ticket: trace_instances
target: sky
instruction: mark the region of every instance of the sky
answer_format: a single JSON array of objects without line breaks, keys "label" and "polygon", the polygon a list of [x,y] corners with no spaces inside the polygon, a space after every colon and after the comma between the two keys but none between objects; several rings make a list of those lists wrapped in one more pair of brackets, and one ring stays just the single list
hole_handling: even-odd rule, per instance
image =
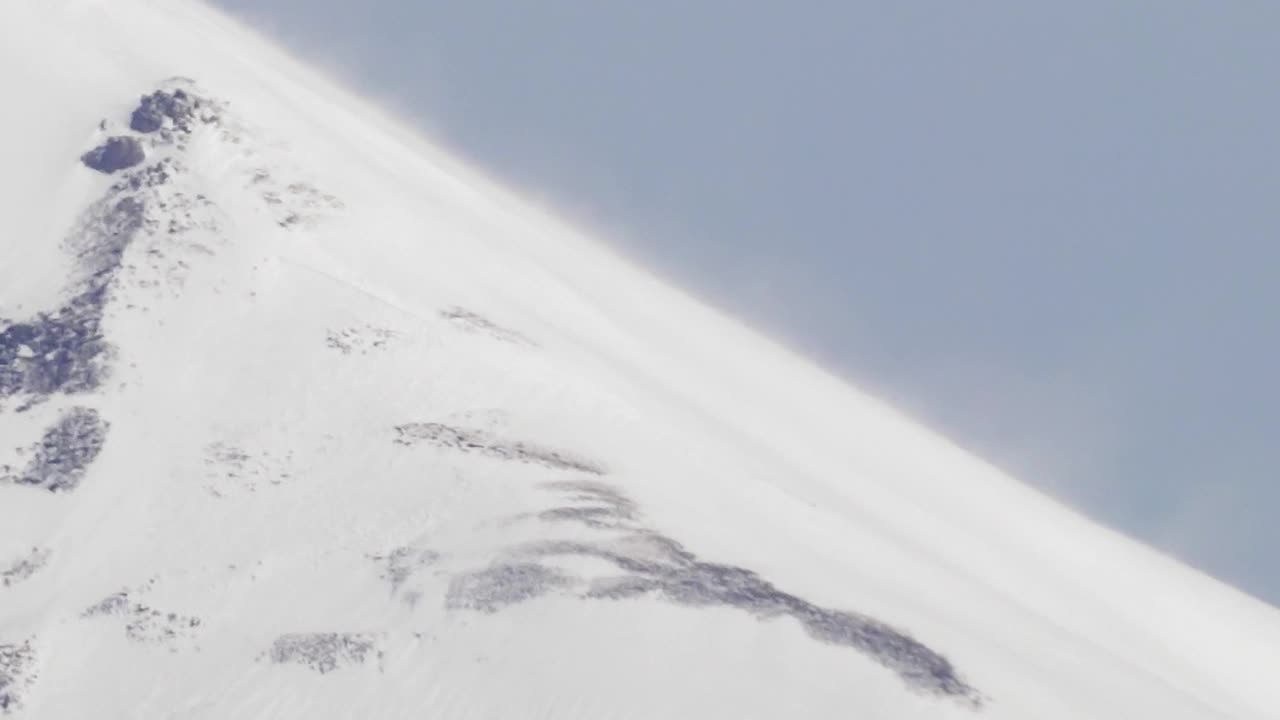
[{"label": "sky", "polygon": [[1280,482],[1280,113],[1280,5],[1262,0],[1078,0],[1072,3],[980,2],[742,2],[738,0],[647,0],[641,3],[402,0],[215,0],[487,172],[607,238],[625,253],[907,412],[1007,471],[1096,518],[1279,606]]}]

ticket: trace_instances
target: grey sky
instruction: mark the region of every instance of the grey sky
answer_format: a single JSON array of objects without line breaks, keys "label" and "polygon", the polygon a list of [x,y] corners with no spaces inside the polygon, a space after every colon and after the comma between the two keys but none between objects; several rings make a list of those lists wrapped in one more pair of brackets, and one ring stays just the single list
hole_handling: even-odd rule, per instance
[{"label": "grey sky", "polygon": [[1105,521],[1280,605],[1280,541],[1277,430],[1280,426],[1280,156],[1280,5],[1259,0],[1199,1],[772,2],[647,0],[643,3],[392,0],[217,0],[414,121],[454,150],[617,240],[632,255],[898,405],[994,462]]}]

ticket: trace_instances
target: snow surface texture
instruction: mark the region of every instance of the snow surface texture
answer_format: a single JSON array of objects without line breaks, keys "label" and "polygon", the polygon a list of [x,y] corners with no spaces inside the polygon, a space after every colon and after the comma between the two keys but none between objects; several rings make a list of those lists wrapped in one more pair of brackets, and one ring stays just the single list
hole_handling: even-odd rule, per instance
[{"label": "snow surface texture", "polygon": [[0,117],[11,146],[0,174],[6,228],[0,244],[0,715],[31,718],[894,718],[1274,718],[1280,703],[1280,615],[1266,606],[1065,510],[872,400],[658,281],[500,188],[234,23],[190,0],[18,0],[0,5],[0,76],[19,103]]}]

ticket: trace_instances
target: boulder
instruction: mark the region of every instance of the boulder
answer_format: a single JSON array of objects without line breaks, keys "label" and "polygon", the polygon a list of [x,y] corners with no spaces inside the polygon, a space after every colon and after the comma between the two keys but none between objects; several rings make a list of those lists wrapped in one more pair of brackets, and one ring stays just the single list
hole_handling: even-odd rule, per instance
[{"label": "boulder", "polygon": [[81,156],[81,161],[88,167],[97,171],[109,174],[138,165],[144,161],[146,155],[142,143],[136,138],[125,136],[117,136],[110,138],[103,144]]}]

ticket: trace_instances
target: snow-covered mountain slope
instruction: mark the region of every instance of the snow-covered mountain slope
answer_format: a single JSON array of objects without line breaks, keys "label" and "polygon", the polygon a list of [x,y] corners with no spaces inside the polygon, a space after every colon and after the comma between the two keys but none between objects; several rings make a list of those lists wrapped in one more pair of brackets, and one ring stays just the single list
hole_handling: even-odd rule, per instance
[{"label": "snow-covered mountain slope", "polygon": [[1280,718],[1280,613],[1066,510],[800,359],[668,287],[499,188],[215,12],[186,0],[9,0],[0,7],[0,131],[0,604],[0,715],[34,718],[1002,718]]}]

